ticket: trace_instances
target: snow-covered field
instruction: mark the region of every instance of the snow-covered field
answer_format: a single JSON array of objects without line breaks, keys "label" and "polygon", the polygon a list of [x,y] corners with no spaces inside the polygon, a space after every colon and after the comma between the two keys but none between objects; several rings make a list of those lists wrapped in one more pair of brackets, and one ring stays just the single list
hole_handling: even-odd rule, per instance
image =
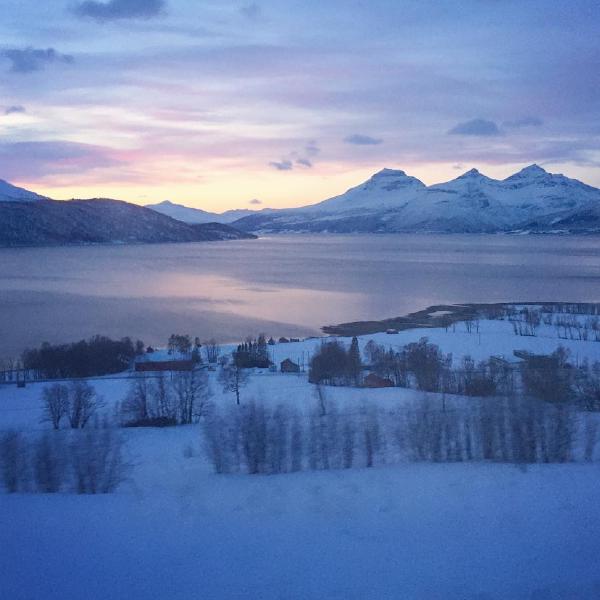
[{"label": "snow-covered field", "polygon": [[[203,454],[200,425],[161,429],[124,429],[125,451],[130,467],[128,478],[113,494],[93,496],[66,494],[0,494],[0,598],[15,600],[100,598],[305,599],[600,599],[600,464],[533,465],[523,469],[502,464],[407,464],[341,471],[306,472],[281,475],[215,475]],[[426,335],[445,352],[482,359],[492,355],[511,355],[514,348],[548,353],[561,343],[578,359],[600,360],[600,342],[558,340],[552,327],[541,326],[536,337],[515,336],[508,321],[481,321],[478,333],[467,333],[463,323],[453,328],[363,336],[361,346],[370,339],[396,347]],[[242,392],[242,400],[310,407],[317,401],[305,374],[288,375],[257,371]],[[19,389],[12,385],[0,387],[0,429],[41,430],[50,426],[41,422],[41,382]],[[418,391],[395,388],[379,389],[326,388],[327,398],[341,405],[366,402],[388,407],[422,397]],[[108,415],[127,393],[128,379],[107,377],[91,381],[105,400]],[[286,358],[305,363],[320,339],[270,346],[276,363]],[[211,371],[212,401],[219,406],[234,405],[234,394],[223,393]]]}]

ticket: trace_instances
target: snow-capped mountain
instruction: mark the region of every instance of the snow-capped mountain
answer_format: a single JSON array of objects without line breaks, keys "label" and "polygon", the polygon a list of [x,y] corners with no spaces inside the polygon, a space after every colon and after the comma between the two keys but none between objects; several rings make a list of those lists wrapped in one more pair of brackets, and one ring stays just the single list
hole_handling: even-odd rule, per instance
[{"label": "snow-capped mountain", "polygon": [[220,223],[227,224],[247,216],[256,214],[264,211],[257,211],[246,209],[235,209],[227,211],[223,213],[215,213],[195,208],[189,207],[166,200],[156,204],[145,205],[146,207],[181,221],[192,224],[211,223]]},{"label": "snow-capped mountain", "polygon": [[532,165],[503,180],[492,179],[473,169],[448,182],[429,186],[399,170],[383,169],[362,184],[351,189],[339,196],[306,207],[257,214],[235,221],[235,226],[250,231],[273,232],[284,231],[327,232],[436,232],[459,233],[528,231],[537,232],[600,232],[600,190],[564,176],[550,173],[537,165]]},{"label": "snow-capped mountain", "polygon": [[0,202],[28,202],[48,199],[43,196],[19,187],[13,185],[4,180],[0,180]]}]

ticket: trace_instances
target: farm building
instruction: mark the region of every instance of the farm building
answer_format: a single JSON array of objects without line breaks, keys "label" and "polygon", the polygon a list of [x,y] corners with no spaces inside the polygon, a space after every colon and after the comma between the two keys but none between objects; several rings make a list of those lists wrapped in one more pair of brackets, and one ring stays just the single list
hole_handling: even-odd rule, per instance
[{"label": "farm building", "polygon": [[188,372],[193,370],[195,365],[194,361],[190,359],[175,358],[173,359],[163,358],[154,360],[149,356],[144,356],[135,361],[134,370],[137,372]]},{"label": "farm building", "polygon": [[286,359],[281,362],[280,367],[281,372],[286,373],[300,373],[300,366],[287,357]]},{"label": "farm building", "polygon": [[374,373],[371,373],[365,377],[363,382],[363,386],[369,388],[382,388],[393,387],[394,385],[390,379],[382,377]]}]

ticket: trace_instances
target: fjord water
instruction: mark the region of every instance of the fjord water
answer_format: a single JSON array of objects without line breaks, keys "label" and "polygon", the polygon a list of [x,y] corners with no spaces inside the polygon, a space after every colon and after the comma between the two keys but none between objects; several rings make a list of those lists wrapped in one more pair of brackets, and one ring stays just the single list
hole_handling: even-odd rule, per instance
[{"label": "fjord water", "polygon": [[263,331],[271,335],[316,335],[322,325],[351,321],[394,317],[438,303],[517,301],[600,301],[600,237],[569,236],[433,235],[278,235],[251,241],[183,244],[9,249],[0,249],[0,355],[7,358],[43,341],[71,341],[99,333],[117,337],[129,335],[151,343],[163,343],[171,332],[188,332],[203,339],[213,336],[222,341],[236,340]]}]

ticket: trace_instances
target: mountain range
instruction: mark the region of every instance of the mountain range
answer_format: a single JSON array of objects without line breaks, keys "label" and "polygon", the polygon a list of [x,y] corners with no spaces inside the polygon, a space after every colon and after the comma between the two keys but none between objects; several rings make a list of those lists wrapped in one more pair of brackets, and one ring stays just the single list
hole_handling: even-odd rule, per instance
[{"label": "mountain range", "polygon": [[549,173],[537,165],[531,165],[502,180],[492,179],[473,169],[448,182],[428,186],[401,170],[382,169],[365,182],[340,195],[315,204],[292,209],[232,210],[217,214],[166,201],[144,207],[117,200],[103,199],[56,201],[0,180],[0,246],[49,245],[96,243],[143,243],[203,241],[252,238],[255,233],[303,232],[360,233],[600,233],[600,190],[563,175]]},{"label": "mountain range", "polygon": [[140,206],[117,200],[99,199],[56,201],[22,189],[0,180],[0,246],[38,246],[84,244],[118,244],[212,241],[256,238],[251,234],[240,231],[228,225],[217,223],[189,224]]},{"label": "mountain range", "polygon": [[166,200],[159,203],[146,205],[146,207],[181,221],[193,224],[207,223],[212,222],[227,224],[232,223],[246,216],[262,213],[272,212],[273,209],[264,209],[261,211],[246,209],[234,209],[219,213],[210,212],[200,209],[189,207]]},{"label": "mountain range", "polygon": [[237,228],[258,233],[293,232],[371,233],[380,232],[481,233],[516,232],[547,233],[600,233],[600,190],[563,175],[553,174],[534,164],[502,180],[492,179],[473,169],[448,182],[429,186],[400,170],[384,169],[376,173],[367,181],[347,191],[343,194],[315,204],[298,208],[255,212],[231,223]]}]

